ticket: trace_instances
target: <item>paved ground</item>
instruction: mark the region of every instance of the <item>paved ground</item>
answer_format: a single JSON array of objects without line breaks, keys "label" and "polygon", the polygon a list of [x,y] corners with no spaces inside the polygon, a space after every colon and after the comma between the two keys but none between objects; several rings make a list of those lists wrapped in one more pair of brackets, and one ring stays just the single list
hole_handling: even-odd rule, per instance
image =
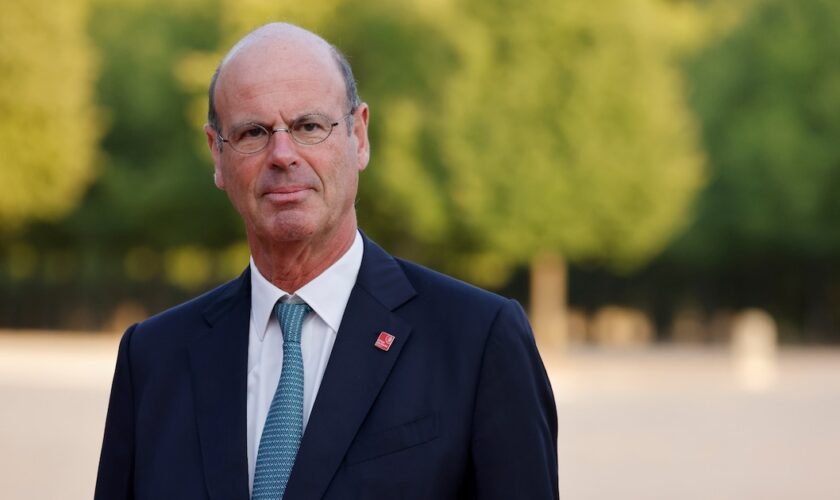
[{"label": "paved ground", "polygon": [[806,351],[782,351],[775,382],[761,390],[746,390],[725,351],[684,350],[672,348],[625,353],[579,352],[551,370],[558,406],[561,497],[572,500],[626,499],[735,500],[835,500],[840,499],[840,352]]},{"label": "paved ground", "polygon": [[5,500],[90,499],[92,495],[110,383],[116,356],[117,338],[80,335],[45,336],[41,335],[0,335],[0,498]]},{"label": "paved ground", "polygon": [[[745,386],[725,350],[659,348],[628,351],[575,350],[563,357],[546,355],[558,405],[561,497],[567,500],[635,499],[706,500],[840,499],[840,351],[814,350],[782,350],[776,373],[765,373],[764,384]],[[116,348],[116,337],[0,335],[0,499],[91,499],[109,385]]]}]

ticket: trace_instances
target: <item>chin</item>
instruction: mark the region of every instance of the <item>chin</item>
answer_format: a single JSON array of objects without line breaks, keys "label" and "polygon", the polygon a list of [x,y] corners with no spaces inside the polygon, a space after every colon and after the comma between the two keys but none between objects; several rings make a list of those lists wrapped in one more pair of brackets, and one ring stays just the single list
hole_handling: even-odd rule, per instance
[{"label": "chin", "polygon": [[281,241],[297,241],[310,238],[317,233],[317,226],[311,218],[303,217],[289,217],[290,213],[282,217],[277,217],[264,225],[261,232],[268,240]]}]

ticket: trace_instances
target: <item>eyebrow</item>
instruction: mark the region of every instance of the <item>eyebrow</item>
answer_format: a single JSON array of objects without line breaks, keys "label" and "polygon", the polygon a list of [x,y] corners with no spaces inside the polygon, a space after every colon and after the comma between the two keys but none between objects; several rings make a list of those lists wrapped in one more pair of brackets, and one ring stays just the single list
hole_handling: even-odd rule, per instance
[{"label": "eyebrow", "polygon": [[230,129],[230,132],[245,126],[250,125],[258,125],[263,127],[267,129],[272,128],[268,124],[257,120],[250,119],[244,120],[239,122],[233,123]]},{"label": "eyebrow", "polygon": [[[246,119],[232,125],[231,131],[232,130],[239,128],[243,126],[252,124],[261,126],[267,129],[272,129],[274,125],[270,125],[266,122],[256,119]],[[327,114],[317,111],[307,111],[297,115],[289,121],[283,123],[287,125],[290,125],[305,117],[315,115],[324,117],[331,121],[331,118]]]}]

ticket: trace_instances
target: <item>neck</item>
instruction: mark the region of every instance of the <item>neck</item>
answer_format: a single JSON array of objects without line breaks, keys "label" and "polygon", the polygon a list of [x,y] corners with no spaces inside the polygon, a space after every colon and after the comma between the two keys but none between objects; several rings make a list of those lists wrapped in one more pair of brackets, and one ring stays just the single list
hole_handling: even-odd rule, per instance
[{"label": "neck", "polygon": [[354,242],[356,231],[356,223],[324,240],[266,241],[260,240],[249,234],[249,244],[254,261],[261,274],[270,282],[287,293],[294,293],[328,268],[346,253]]}]

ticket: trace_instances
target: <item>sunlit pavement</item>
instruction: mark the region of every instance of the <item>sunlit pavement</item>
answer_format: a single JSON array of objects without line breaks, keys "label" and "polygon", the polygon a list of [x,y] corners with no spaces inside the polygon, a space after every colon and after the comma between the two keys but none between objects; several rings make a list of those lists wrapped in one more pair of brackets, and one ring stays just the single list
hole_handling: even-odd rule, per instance
[{"label": "sunlit pavement", "polygon": [[[557,399],[559,419],[560,490],[563,500],[639,499],[840,500],[840,350],[782,350],[775,375],[770,371],[762,384],[745,384],[726,350],[670,347],[619,351],[574,349],[562,356],[544,352]],[[0,499],[91,499],[117,343],[117,336],[0,334]]]},{"label": "sunlit pavement", "polygon": [[552,361],[550,371],[558,407],[559,429],[559,466],[561,498],[576,500],[622,499],[727,500],[803,500],[840,499],[840,351],[812,350],[782,350],[775,377],[770,372],[763,388],[742,378],[726,350],[690,349],[673,347],[624,352],[574,350],[564,361]]},{"label": "sunlit pavement", "polygon": [[50,335],[37,334],[21,335],[0,334],[0,498],[5,500],[54,499],[80,500],[92,498],[109,388],[115,362],[118,336],[72,334]]}]

